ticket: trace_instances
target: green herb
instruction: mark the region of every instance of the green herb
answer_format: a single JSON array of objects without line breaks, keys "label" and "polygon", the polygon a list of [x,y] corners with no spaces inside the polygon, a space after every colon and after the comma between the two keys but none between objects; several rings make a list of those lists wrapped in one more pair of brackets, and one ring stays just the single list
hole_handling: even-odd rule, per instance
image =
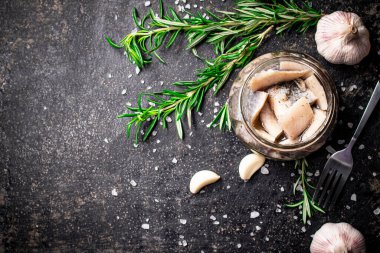
[{"label": "green herb", "polygon": [[300,201],[296,203],[292,204],[287,204],[286,207],[294,208],[298,207],[302,205],[302,217],[303,223],[306,223],[307,217],[311,218],[313,213],[318,212],[326,213],[312,200],[312,197],[309,192],[308,188],[316,189],[308,183],[306,176],[308,165],[308,164],[305,158],[301,160],[297,160],[295,164],[295,168],[298,172],[300,165],[301,167],[301,174],[296,181],[293,186],[293,193],[295,196],[296,189],[299,185],[302,187],[302,191],[303,199]]},{"label": "green herb", "polygon": [[[173,44],[180,33],[184,33],[188,41],[187,48],[192,48],[194,55],[198,56],[194,47],[203,42],[213,45],[217,56],[212,60],[205,60],[205,67],[197,72],[197,81],[185,81],[173,83],[179,90],[166,89],[155,93],[143,93],[138,96],[137,107],[127,106],[128,112],[117,117],[122,118],[126,117],[131,119],[126,126],[126,135],[130,137],[132,125],[136,128],[135,135],[135,142],[137,142],[140,129],[147,123],[147,127],[142,141],[147,139],[159,121],[162,121],[163,129],[167,127],[166,117],[174,113],[178,136],[183,139],[183,128],[181,119],[185,113],[188,119],[189,127],[191,127],[191,114],[193,110],[199,111],[206,94],[210,89],[214,89],[214,94],[218,93],[235,69],[242,68],[252,59],[257,48],[275,24],[277,33],[281,33],[292,28],[302,32],[315,25],[322,15],[305,4],[302,9],[292,1],[281,4],[274,1],[270,3],[262,3],[252,0],[241,0],[236,3],[236,7],[233,12],[219,11],[225,16],[219,17],[208,11],[207,12],[211,19],[204,18],[201,13],[191,14],[189,19],[181,19],[173,9],[169,8],[168,14],[164,14],[162,3],[160,0],[160,16],[155,15],[152,10],[138,21],[137,10],[133,11],[133,18],[139,30],[128,35],[118,43],[113,42],[109,37],[105,38],[113,48],[123,49],[131,62],[142,68],[146,64],[151,62],[153,57],[164,60],[155,52],[166,43],[167,49]],[[222,130],[231,129],[231,123],[228,113],[228,105],[226,102],[210,126],[218,126]],[[149,106],[145,107],[148,101]],[[145,24],[149,23],[149,27]]]},{"label": "green herb", "polygon": [[[252,54],[261,43],[266,35],[273,27],[269,27],[262,33],[245,38],[232,47],[224,53],[220,55],[214,60],[207,63],[207,66],[198,73],[198,79],[195,81],[185,81],[172,83],[181,89],[179,91],[167,89],[156,93],[145,93],[138,95],[138,107],[127,107],[131,113],[122,114],[117,117],[122,118],[127,117],[131,118],[126,127],[126,133],[129,138],[132,126],[136,126],[135,142],[138,142],[138,137],[139,131],[144,122],[150,121],[148,128],[143,137],[144,142],[160,119],[164,128],[168,127],[166,119],[171,113],[175,112],[175,119],[178,135],[182,140],[183,132],[181,118],[186,113],[188,118],[189,128],[191,125],[191,114],[192,110],[199,111],[205,95],[211,88],[215,87],[215,94],[219,91],[234,69],[242,67],[252,59]],[[216,119],[222,119],[220,128],[227,126],[230,130],[231,126],[228,115],[228,108],[226,103],[223,107]],[[142,97],[152,106],[146,107],[142,106]],[[225,120],[229,122],[226,125]]]},{"label": "green herb", "polygon": [[292,1],[281,3],[274,1],[271,3],[263,3],[253,0],[241,0],[236,3],[235,11],[218,11],[225,16],[220,17],[206,10],[206,14],[211,18],[209,19],[205,18],[200,12],[194,13],[186,12],[190,17],[182,20],[173,9],[169,7],[166,15],[164,14],[162,1],[160,1],[160,15],[156,15],[152,9],[139,20],[136,8],[132,15],[138,30],[129,34],[117,43],[108,37],[105,37],[108,43],[113,47],[119,49],[123,49],[131,62],[142,68],[146,64],[151,62],[154,56],[160,61],[165,61],[155,52],[164,45],[167,49],[173,44],[180,33],[184,33],[188,41],[187,49],[192,49],[201,43],[205,42],[214,46],[214,50],[217,55],[223,53],[239,39],[243,37],[251,36],[264,29],[272,25],[277,25],[276,32],[277,34],[295,27],[298,31],[303,32],[315,25],[321,16],[319,12],[312,9],[310,5],[304,4],[303,9]]}]

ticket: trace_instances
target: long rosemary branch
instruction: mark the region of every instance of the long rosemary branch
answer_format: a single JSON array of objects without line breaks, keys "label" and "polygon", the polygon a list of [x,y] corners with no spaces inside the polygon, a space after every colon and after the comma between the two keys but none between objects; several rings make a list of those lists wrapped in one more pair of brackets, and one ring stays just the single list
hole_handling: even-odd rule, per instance
[{"label": "long rosemary branch", "polygon": [[[131,118],[126,127],[126,132],[128,137],[130,136],[131,126],[136,126],[135,142],[138,142],[138,137],[139,131],[145,121],[151,121],[143,137],[144,142],[161,119],[165,129],[167,125],[166,117],[170,114],[174,112],[178,135],[181,138],[183,138],[183,132],[181,119],[185,112],[188,115],[189,127],[191,126],[191,110],[199,111],[206,93],[215,86],[215,94],[220,89],[234,70],[243,66],[252,59],[252,54],[261,43],[272,27],[270,27],[261,33],[245,38],[227,51],[219,56],[213,62],[208,62],[206,67],[198,73],[198,79],[195,81],[187,81],[177,82],[172,85],[180,87],[180,91],[166,89],[161,92],[140,94],[138,100],[138,107],[129,106],[128,109],[133,113],[127,113],[117,116],[121,118],[127,117]],[[146,108],[142,107],[142,97],[144,96],[151,106]]]},{"label": "long rosemary branch", "polygon": [[296,190],[296,188],[300,185],[302,189],[302,193],[303,199],[300,201],[296,203],[292,204],[287,204],[286,207],[295,208],[301,206],[302,206],[302,217],[303,223],[306,223],[308,217],[311,218],[314,212],[320,212],[325,213],[323,209],[322,209],[312,200],[312,196],[309,192],[309,188],[315,188],[309,184],[307,180],[306,176],[308,165],[307,161],[305,158],[301,160],[297,160],[295,163],[295,170],[299,170],[300,165],[301,167],[301,171],[300,175],[296,181],[293,186],[293,193],[295,196]]},{"label": "long rosemary branch", "polygon": [[235,11],[218,11],[225,17],[219,17],[207,10],[205,11],[210,18],[209,20],[199,12],[195,14],[188,12],[189,18],[181,19],[172,8],[168,8],[167,14],[164,14],[162,2],[160,0],[160,15],[155,14],[151,9],[142,19],[138,20],[136,8],[133,12],[133,18],[138,30],[127,35],[117,43],[106,36],[106,39],[111,46],[119,49],[123,49],[131,62],[142,68],[146,64],[151,62],[154,56],[163,63],[165,61],[155,52],[165,44],[168,49],[175,41],[179,34],[183,32],[188,40],[187,49],[191,49],[203,42],[213,45],[217,55],[226,51],[237,39],[248,36],[253,35],[264,28],[272,25],[276,25],[276,32],[280,33],[296,26],[298,31],[304,32],[310,27],[315,25],[321,16],[319,12],[312,9],[310,5],[306,4],[302,8],[292,1],[285,1],[281,4],[274,1],[271,3],[263,3],[253,0],[241,0],[236,3]]},{"label": "long rosemary branch", "polygon": [[[145,122],[149,122],[143,137],[143,142],[147,139],[154,128],[161,119],[164,129],[167,125],[166,119],[171,113],[175,113],[175,120],[179,137],[183,139],[183,131],[181,119],[186,112],[190,128],[191,122],[191,113],[194,109],[199,111],[205,95],[210,89],[215,88],[215,95],[221,89],[235,69],[242,68],[253,58],[253,54],[273,25],[276,25],[276,33],[280,33],[295,27],[299,31],[304,32],[310,27],[316,24],[321,14],[305,4],[304,9],[298,6],[292,1],[281,4],[274,1],[270,3],[261,3],[254,0],[239,0],[234,12],[220,12],[225,16],[221,18],[210,12],[211,20],[205,18],[199,13],[191,15],[189,19],[180,19],[173,9],[169,8],[169,14],[164,15],[162,3],[160,0],[160,16],[155,15],[152,10],[140,20],[138,20],[136,9],[132,15],[139,30],[128,35],[118,43],[113,42],[110,38],[106,37],[109,44],[113,47],[123,49],[131,62],[141,68],[152,60],[153,55],[163,62],[156,52],[165,42],[167,37],[170,36],[166,43],[166,47],[170,47],[180,33],[184,32],[188,40],[188,48],[193,48],[202,42],[206,42],[214,46],[217,57],[213,60],[205,61],[206,67],[198,72],[196,81],[177,82],[172,84],[179,87],[179,91],[167,89],[156,93],[143,93],[138,96],[138,107],[127,107],[130,113],[120,114],[119,118],[127,117],[131,119],[126,126],[126,133],[129,138],[132,126],[136,126],[135,142],[138,142],[139,131]],[[210,126],[218,124],[220,129],[231,129],[231,124],[228,113],[228,106],[226,102]],[[143,107],[142,99],[150,103],[150,107]],[[145,24],[150,20],[149,27]]]}]

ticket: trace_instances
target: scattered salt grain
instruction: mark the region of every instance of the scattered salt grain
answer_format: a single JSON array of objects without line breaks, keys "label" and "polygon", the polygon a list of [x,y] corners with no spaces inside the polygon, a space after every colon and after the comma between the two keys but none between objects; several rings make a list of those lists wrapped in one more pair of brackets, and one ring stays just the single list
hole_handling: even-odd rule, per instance
[{"label": "scattered salt grain", "polygon": [[281,213],[281,209],[280,208],[276,208],[275,212],[277,213]]},{"label": "scattered salt grain", "polygon": [[215,102],[214,105],[215,106],[217,107],[221,105],[217,102]]},{"label": "scattered salt grain", "polygon": [[372,158],[372,156],[368,156],[368,159],[371,160]]},{"label": "scattered salt grain", "polygon": [[147,90],[149,90],[153,88],[151,86],[147,86],[146,89]]},{"label": "scattered salt grain", "polygon": [[348,205],[346,205],[346,209],[350,210],[352,208]]},{"label": "scattered salt grain", "polygon": [[131,106],[132,104],[129,102],[126,103],[127,106]]},{"label": "scattered salt grain", "polygon": [[335,153],[336,151],[333,147],[329,145],[329,146],[326,147],[326,150],[330,153]]},{"label": "scattered salt grain", "polygon": [[113,196],[118,196],[118,193],[116,189],[113,189],[111,193]]},{"label": "scattered salt grain", "polygon": [[380,214],[380,208],[377,208],[372,212],[376,215]]},{"label": "scattered salt grain", "polygon": [[269,174],[269,170],[264,166],[262,167],[261,168],[260,172],[265,175],[268,174]]},{"label": "scattered salt grain", "polygon": [[301,231],[305,233],[306,232],[306,228],[303,226],[301,229]]},{"label": "scattered salt grain", "polygon": [[362,106],[357,107],[361,110],[363,110],[365,108]]},{"label": "scattered salt grain", "polygon": [[353,201],[357,201],[357,195],[355,193],[351,195],[351,200]]},{"label": "scattered salt grain", "polygon": [[214,108],[214,113],[217,113],[218,112],[218,108]]},{"label": "scattered salt grain", "polygon": [[229,186],[228,184],[226,188],[227,190],[231,188],[230,184]]},{"label": "scattered salt grain", "polygon": [[281,187],[280,190],[282,192],[284,192],[284,187]]},{"label": "scattered salt grain", "polygon": [[350,92],[354,90],[355,89],[357,89],[357,86],[355,85],[351,85],[349,88],[349,90]]},{"label": "scattered salt grain", "polygon": [[110,78],[112,78],[112,74],[108,73],[107,77]]},{"label": "scattered salt grain", "polygon": [[258,213],[260,212],[254,211],[250,213],[250,218],[254,218],[252,219],[259,217],[260,214]]},{"label": "scattered salt grain", "polygon": [[138,146],[138,144],[134,143],[133,145],[136,149]]},{"label": "scattered salt grain", "polygon": [[204,114],[202,112],[198,112],[198,115],[201,116]]},{"label": "scattered salt grain", "polygon": [[352,128],[353,127],[353,123],[349,122],[347,124],[348,128]]},{"label": "scattered salt grain", "polygon": [[228,217],[226,213],[224,216],[223,214],[223,218],[227,218]]},{"label": "scattered salt grain", "polygon": [[345,143],[345,140],[339,140],[336,142],[340,145]]},{"label": "scattered salt grain", "polygon": [[307,224],[310,225],[311,225],[311,221],[309,220],[307,220]]},{"label": "scattered salt grain", "polygon": [[137,186],[137,183],[133,180],[131,180],[130,183],[133,187]]},{"label": "scattered salt grain", "polygon": [[157,150],[158,149],[156,149],[151,150],[153,151],[154,154]]},{"label": "scattered salt grain", "polygon": [[237,244],[237,248],[241,248],[243,246],[240,244],[241,243]]},{"label": "scattered salt grain", "polygon": [[172,121],[171,117],[167,116],[166,119],[166,121],[170,123],[171,121],[172,123]]},{"label": "scattered salt grain", "polygon": [[298,216],[293,216],[294,221],[295,220],[298,220]]},{"label": "scattered salt grain", "polygon": [[148,7],[152,4],[151,3],[150,1],[146,1],[144,5],[146,6],[144,7]]},{"label": "scattered salt grain", "polygon": [[126,88],[125,90],[124,88],[121,93],[123,95],[125,95],[127,92]]},{"label": "scattered salt grain", "polygon": [[259,226],[257,226],[255,227],[257,231],[261,230],[261,227]]},{"label": "scattered salt grain", "polygon": [[159,140],[157,140],[156,143],[158,144],[162,141]]},{"label": "scattered salt grain", "polygon": [[215,225],[219,225],[221,223],[218,221],[214,221],[213,224]]},{"label": "scattered salt grain", "polygon": [[216,219],[216,217],[212,215],[211,214],[210,219],[215,221]]},{"label": "scattered salt grain", "polygon": [[156,172],[159,168],[159,166],[155,166],[154,170],[155,168]]},{"label": "scattered salt grain", "polygon": [[295,175],[295,173],[291,173],[291,177],[294,177]]},{"label": "scattered salt grain", "polygon": [[105,137],[104,142],[109,143],[108,139],[106,138]]},{"label": "scattered salt grain", "polygon": [[320,175],[320,171],[318,170],[316,170],[314,174],[315,177],[318,177]]},{"label": "scattered salt grain", "polygon": [[375,177],[378,175],[376,174],[378,173],[374,172],[371,174]]},{"label": "scattered salt grain", "polygon": [[265,239],[265,241],[269,241],[269,237],[266,236]]},{"label": "scattered salt grain", "polygon": [[149,224],[142,224],[142,226],[141,227],[146,230],[150,229],[149,228]]},{"label": "scattered salt grain", "polygon": [[177,159],[175,158],[173,158],[172,163],[176,164],[177,163]]},{"label": "scattered salt grain", "polygon": [[179,235],[180,240],[181,239],[184,239],[184,236],[183,235]]},{"label": "scattered salt grain", "polygon": [[305,174],[309,177],[313,176],[313,174],[314,173],[308,172]]},{"label": "scattered salt grain", "polygon": [[140,72],[140,68],[136,66],[135,71],[136,74],[138,75]]},{"label": "scattered salt grain", "polygon": [[132,74],[130,74],[129,73],[128,78],[131,78],[132,76]]},{"label": "scattered salt grain", "polygon": [[366,147],[362,144],[360,145],[359,145],[358,149],[361,150],[365,148]]},{"label": "scattered salt grain", "polygon": [[186,224],[187,222],[187,220],[185,219],[181,219],[179,220],[181,224]]}]

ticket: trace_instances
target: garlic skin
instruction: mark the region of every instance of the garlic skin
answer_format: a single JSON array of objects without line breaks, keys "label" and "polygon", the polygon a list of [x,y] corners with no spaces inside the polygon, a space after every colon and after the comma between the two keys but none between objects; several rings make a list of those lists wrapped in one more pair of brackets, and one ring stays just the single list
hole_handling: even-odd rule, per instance
[{"label": "garlic skin", "polygon": [[365,253],[365,241],[363,235],[357,230],[347,223],[341,222],[343,223],[327,223],[322,226],[315,234],[312,242],[310,248],[310,253]]},{"label": "garlic skin", "polygon": [[350,12],[336,11],[331,14],[323,16],[318,22],[315,37],[318,52],[330,63],[352,65],[359,63],[363,58],[369,54],[371,46],[369,39],[369,32],[358,15]]}]

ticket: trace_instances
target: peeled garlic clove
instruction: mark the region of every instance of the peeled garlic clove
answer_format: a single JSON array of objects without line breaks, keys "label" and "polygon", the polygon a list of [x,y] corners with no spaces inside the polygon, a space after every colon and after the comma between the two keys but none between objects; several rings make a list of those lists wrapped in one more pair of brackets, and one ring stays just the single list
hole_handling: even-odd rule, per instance
[{"label": "peeled garlic clove", "polygon": [[323,16],[318,22],[315,37],[318,52],[328,61],[335,64],[342,64],[353,65],[359,63],[369,53],[370,49],[369,33],[359,16],[354,13],[339,11],[337,11],[331,14]]},{"label": "peeled garlic clove", "polygon": [[252,154],[250,154],[244,157],[241,161],[239,165],[239,174],[241,178],[245,181],[247,181],[251,178],[254,173],[262,167],[265,162],[265,158],[263,155],[256,153]]},{"label": "peeled garlic clove", "polygon": [[220,179],[220,176],[214,172],[209,170],[203,170],[194,174],[190,182],[190,191],[195,194],[196,193],[198,193],[201,189],[207,185],[214,183]]},{"label": "peeled garlic clove", "polygon": [[312,242],[310,248],[310,253],[332,253],[330,252],[339,253],[341,252],[344,253],[348,252],[353,253],[365,253],[365,241],[363,235],[357,230],[349,224],[343,222],[341,223],[327,223],[322,226],[315,234]]},{"label": "peeled garlic clove", "polygon": [[251,89],[255,91],[264,89],[281,82],[290,81],[304,76],[310,73],[310,71],[308,70],[286,71],[278,71],[270,69],[270,70],[263,71],[257,74],[251,79],[251,83],[250,85]]}]

